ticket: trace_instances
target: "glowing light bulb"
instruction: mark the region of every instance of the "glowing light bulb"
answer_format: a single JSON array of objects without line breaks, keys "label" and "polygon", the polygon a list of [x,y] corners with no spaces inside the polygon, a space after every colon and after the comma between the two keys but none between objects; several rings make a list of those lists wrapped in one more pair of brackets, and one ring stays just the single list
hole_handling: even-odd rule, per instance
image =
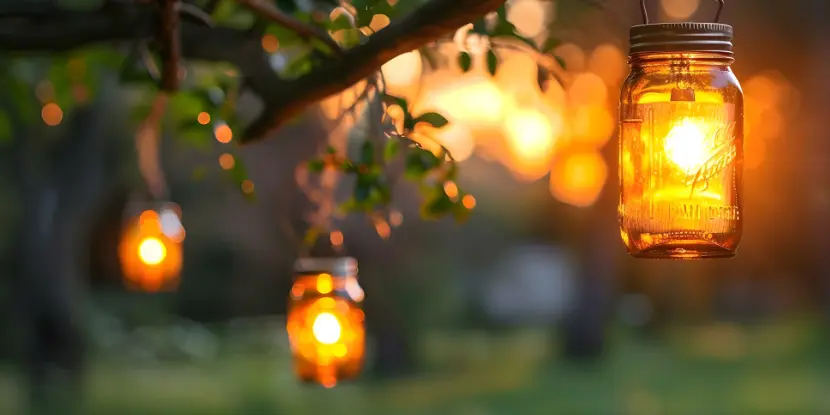
[{"label": "glowing light bulb", "polygon": [[702,122],[694,119],[684,118],[679,121],[670,131],[667,135],[664,144],[664,150],[667,156],[670,160],[687,174],[692,174],[701,168],[710,156],[712,149],[711,141],[706,132],[707,128]]},{"label": "glowing light bulb", "polygon": [[327,312],[323,312],[316,317],[312,326],[312,332],[316,340],[320,343],[327,345],[331,345],[336,343],[340,340],[342,328],[339,321],[336,316]]},{"label": "glowing light bulb", "polygon": [[158,265],[167,257],[167,250],[164,244],[160,239],[153,237],[147,237],[140,242],[138,248],[138,254],[140,259],[144,264],[151,265]]}]

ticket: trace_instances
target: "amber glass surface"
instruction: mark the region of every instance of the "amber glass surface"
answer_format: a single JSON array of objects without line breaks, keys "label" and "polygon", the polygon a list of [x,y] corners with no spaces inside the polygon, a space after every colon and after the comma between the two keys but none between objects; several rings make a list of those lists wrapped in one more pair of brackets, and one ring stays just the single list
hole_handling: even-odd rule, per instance
[{"label": "amber glass surface", "polygon": [[122,236],[119,248],[119,255],[126,286],[131,289],[153,292],[174,290],[178,286],[183,257],[181,242],[174,239],[163,233],[159,216],[155,211],[147,210],[129,224]]},{"label": "amber glass surface", "polygon": [[295,365],[295,372],[301,381],[318,383],[327,387],[332,387],[340,381],[358,377],[362,367],[365,353],[365,336],[364,315],[361,309],[362,292],[355,277],[334,277],[325,273],[310,274],[296,277],[291,292],[287,322],[287,328]]},{"label": "amber glass surface", "polygon": [[629,253],[636,257],[651,258],[703,258],[730,257],[734,255],[742,235],[741,183],[743,152],[743,96],[739,83],[730,68],[732,56],[716,53],[644,53],[630,57],[631,71],[622,88],[620,112],[620,200],[618,211],[622,239]]}]

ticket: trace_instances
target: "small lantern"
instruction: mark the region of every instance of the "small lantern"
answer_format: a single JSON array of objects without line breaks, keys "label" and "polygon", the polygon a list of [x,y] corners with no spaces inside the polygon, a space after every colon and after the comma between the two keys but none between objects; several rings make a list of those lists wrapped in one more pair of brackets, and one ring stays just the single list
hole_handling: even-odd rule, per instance
[{"label": "small lantern", "polygon": [[126,229],[119,248],[119,253],[126,285],[128,288],[151,292],[174,290],[178,285],[182,262],[182,242],[184,238],[184,230],[179,219],[178,213],[173,205],[166,205],[158,210],[144,210],[138,217],[131,220]]},{"label": "small lantern", "polygon": [[620,107],[620,201],[618,211],[623,242],[632,256],[643,258],[713,258],[734,256],[742,234],[742,209],[741,202],[743,143],[743,92],[730,66],[733,62],[731,26],[717,23],[723,4],[722,0],[714,23],[649,23],[644,0],[640,3],[645,24],[630,27],[630,61],[631,71],[622,88]]},{"label": "small lantern", "polygon": [[294,282],[290,295],[287,322],[287,329],[295,364],[295,372],[301,381],[318,383],[329,388],[334,386],[338,381],[355,378],[361,372],[365,351],[364,313],[359,306],[363,299],[363,291],[357,281],[357,261],[352,258],[303,258],[296,261]]}]

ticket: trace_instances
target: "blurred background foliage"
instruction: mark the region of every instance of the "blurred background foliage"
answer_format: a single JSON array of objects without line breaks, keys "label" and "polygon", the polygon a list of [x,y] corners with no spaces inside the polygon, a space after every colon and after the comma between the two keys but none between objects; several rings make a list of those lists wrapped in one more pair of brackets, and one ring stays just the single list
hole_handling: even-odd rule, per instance
[{"label": "blurred background foliage", "polygon": [[[267,141],[242,147],[233,145],[260,105],[242,90],[240,76],[232,66],[188,64],[184,88],[169,102],[160,154],[170,197],[181,205],[187,235],[181,285],[175,294],[125,291],[116,250],[129,206],[143,191],[134,142],[136,127],[149,111],[157,77],[140,46],[127,52],[99,47],[58,54],[0,59],[0,158],[7,169],[0,179],[0,239],[6,276],[0,285],[0,413],[20,413],[25,404],[26,335],[33,330],[24,304],[43,299],[21,296],[20,248],[36,227],[24,221],[31,152],[50,155],[35,168],[95,177],[73,191],[79,200],[83,215],[72,224],[91,241],[81,260],[90,271],[73,277],[82,282],[76,315],[87,347],[83,413],[393,414],[769,414],[830,412],[826,350],[830,268],[827,261],[830,197],[827,111],[830,105],[827,5],[821,1],[734,0],[727,2],[722,21],[735,26],[736,73],[745,92],[745,236],[738,258],[729,261],[668,263],[632,260],[624,255],[615,224],[616,112],[618,89],[626,74],[627,27],[640,22],[637,1],[511,0],[503,13],[464,28],[454,38],[400,56],[386,64],[379,75],[326,100]],[[283,319],[294,257],[305,254],[349,254],[359,260],[371,341],[365,377],[329,391],[299,384],[293,378]],[[303,21],[324,24],[343,47],[352,46],[418,5],[418,1],[352,1],[355,24],[341,11],[316,16],[307,2],[280,0],[277,5]],[[263,30],[262,45],[274,69],[287,79],[325,63],[326,45],[308,45],[290,31],[272,25]],[[649,10],[663,21],[710,20],[716,5],[704,0],[654,0]],[[217,24],[246,29],[257,24],[254,15],[225,0],[211,14]],[[406,137],[399,149],[364,120],[367,114],[383,119],[382,131]],[[47,248],[41,261],[60,264],[62,260]]]}]

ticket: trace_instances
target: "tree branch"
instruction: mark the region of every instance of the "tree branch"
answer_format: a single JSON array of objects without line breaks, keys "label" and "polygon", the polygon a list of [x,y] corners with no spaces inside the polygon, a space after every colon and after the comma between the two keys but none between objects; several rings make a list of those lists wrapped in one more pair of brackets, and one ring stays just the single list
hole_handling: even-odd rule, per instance
[{"label": "tree branch", "polygon": [[336,53],[341,55],[342,51],[338,44],[325,32],[302,22],[283,12],[265,0],[236,0],[239,4],[265,19],[284,27],[294,32],[304,39],[316,39],[324,43]]},{"label": "tree branch", "polygon": [[397,56],[432,42],[472,21],[498,9],[506,0],[430,0],[421,7],[402,19],[394,22],[370,37],[365,43],[346,51],[341,59],[326,64],[297,79],[285,82],[281,87],[280,93],[268,96],[263,112],[247,129],[241,140],[242,143],[260,140],[278,128],[281,124],[297,115],[306,107],[333,94],[340,92],[370,75],[385,63]]},{"label": "tree branch", "polygon": [[[251,123],[239,140],[243,143],[261,140],[288,120],[298,115],[307,107],[331,95],[342,91],[376,71],[385,63],[397,56],[437,40],[462,26],[495,10],[506,0],[428,0],[423,6],[371,36],[365,43],[343,52],[341,56],[313,69],[308,73],[294,80],[282,80],[271,67],[258,39],[247,31],[224,27],[209,27],[202,22],[182,19],[180,23],[181,56],[188,59],[230,63],[236,65],[244,76],[246,84],[264,103],[264,111]],[[43,7],[33,11],[13,11],[0,9],[0,51],[64,51],[96,43],[130,41],[157,37],[159,21],[158,10],[146,4],[118,2],[107,2],[96,11],[73,11]]]}]

